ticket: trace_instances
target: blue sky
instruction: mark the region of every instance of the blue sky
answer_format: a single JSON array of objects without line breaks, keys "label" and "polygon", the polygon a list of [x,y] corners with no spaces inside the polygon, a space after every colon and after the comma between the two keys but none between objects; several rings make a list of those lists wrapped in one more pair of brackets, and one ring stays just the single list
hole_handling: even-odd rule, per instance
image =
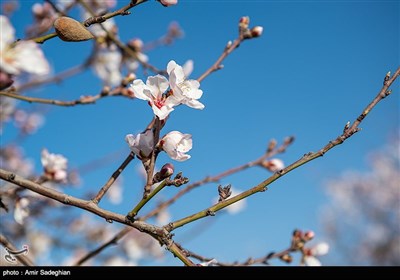
[{"label": "blue sky", "polygon": [[[280,158],[289,164],[308,152],[317,150],[339,135],[347,121],[355,119],[381,88],[384,76],[390,69],[393,73],[399,65],[399,1],[180,1],[176,7],[164,8],[154,1],[136,7],[130,16],[116,18],[123,41],[139,36],[145,43],[163,35],[171,21],[177,21],[185,32],[184,38],[169,46],[148,52],[151,63],[162,69],[172,59],[182,64],[189,59],[194,59],[194,71],[190,77],[197,78],[218,58],[227,42],[237,37],[237,24],[240,16],[250,16],[250,26],[264,26],[263,37],[246,41],[224,61],[224,68],[205,79],[200,86],[204,93],[201,101],[207,106],[201,111],[181,106],[173,112],[161,135],[175,129],[193,135],[192,159],[182,163],[174,162],[176,171],[181,171],[193,182],[257,158],[263,153],[269,140],[273,137],[279,141],[292,134],[297,140]],[[361,125],[362,131],[324,156],[292,172],[273,184],[268,191],[248,198],[246,210],[234,216],[226,214],[196,222],[186,228],[176,229],[175,238],[192,251],[224,261],[246,260],[249,256],[258,257],[287,247],[293,229],[311,229],[316,232],[317,240],[324,240],[320,225],[321,210],[327,200],[323,191],[324,182],[349,169],[363,170],[367,167],[366,154],[381,147],[399,127],[399,82],[393,86],[394,94],[377,106]],[[40,172],[40,152],[43,147],[66,156],[71,167],[78,167],[92,160],[122,149],[129,151],[124,139],[125,134],[141,132],[151,119],[153,112],[144,101],[119,98],[102,99],[95,105],[67,108],[46,106],[46,125],[23,143],[25,153],[36,161],[36,170]],[[41,91],[29,91],[28,95],[67,100],[73,100],[82,95],[99,93],[102,82],[89,70],[56,86],[52,85]],[[56,73],[80,63],[90,53],[92,42],[67,43],[56,38],[45,43],[42,48]],[[217,184],[210,184],[195,190],[170,208],[174,220],[206,208],[217,194]],[[117,207],[104,201],[103,206],[121,213],[127,213],[139,198],[142,182],[136,172],[138,161],[134,161],[124,172],[124,202]],[[231,184],[237,189],[246,190],[267,178],[271,174],[257,167],[221,180],[221,184]],[[124,154],[119,160],[83,177],[83,186],[73,194],[99,189],[123,159]],[[10,18],[17,30],[17,36],[23,36],[24,26],[31,21],[30,9],[33,1],[20,1],[20,9]],[[5,127],[4,142],[13,137],[13,126]],[[175,194],[178,189],[164,189],[160,196],[167,197]],[[178,261],[169,255],[164,264],[180,265]],[[159,158],[158,167],[171,160],[163,155]],[[324,258],[324,264],[341,264],[328,257]],[[26,109],[36,105],[22,104]],[[197,237],[192,234],[202,228]],[[139,78],[147,78],[139,71]]]}]

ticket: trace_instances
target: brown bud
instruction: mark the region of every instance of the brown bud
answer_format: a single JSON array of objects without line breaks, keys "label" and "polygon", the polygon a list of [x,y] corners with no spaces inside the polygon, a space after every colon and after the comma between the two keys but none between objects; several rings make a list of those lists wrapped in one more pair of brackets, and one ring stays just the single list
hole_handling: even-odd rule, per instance
[{"label": "brown bud", "polygon": [[85,28],[82,24],[74,19],[67,17],[58,17],[54,22],[54,27],[57,34],[61,40],[71,42],[84,41],[89,40],[94,38],[90,31]]}]

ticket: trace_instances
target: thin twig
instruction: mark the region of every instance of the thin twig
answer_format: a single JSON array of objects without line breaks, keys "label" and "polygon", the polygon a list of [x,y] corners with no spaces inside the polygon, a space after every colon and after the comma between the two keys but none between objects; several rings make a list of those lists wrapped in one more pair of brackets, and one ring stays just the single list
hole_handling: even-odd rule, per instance
[{"label": "thin twig", "polygon": [[81,258],[73,265],[78,266],[79,266],[83,264],[83,263],[99,254],[102,251],[107,247],[117,244],[120,239],[130,232],[131,228],[129,227],[125,227],[112,238],[110,240],[103,244],[99,247],[92,251],[91,251],[87,254]]},{"label": "thin twig", "polygon": [[221,69],[222,67],[221,63],[222,63],[225,58],[234,50],[237,48],[244,39],[242,35],[238,35],[240,36],[229,46],[226,46],[222,54],[221,55],[214,64],[201,75],[201,76],[196,80],[200,82],[203,80],[209,75],[214,72]]},{"label": "thin twig", "polygon": [[214,214],[232,204],[256,193],[267,191],[267,186],[271,184],[271,183],[295,169],[313,160],[322,156],[331,149],[336,146],[341,144],[350,137],[359,131],[360,131],[359,125],[362,121],[380,101],[391,93],[389,89],[390,86],[400,74],[400,69],[399,67],[392,77],[385,79],[384,85],[372,102],[365,108],[359,117],[355,120],[351,126],[346,125],[342,134],[335,139],[331,141],[317,152],[310,152],[306,154],[301,158],[285,168],[275,173],[270,177],[256,186],[231,198],[229,198],[197,213],[191,215],[170,223],[163,227],[170,231],[172,231],[184,225],[194,221]]},{"label": "thin twig", "polygon": [[232,168],[213,176],[208,176],[202,179],[187,186],[181,190],[174,196],[168,200],[159,204],[149,213],[142,217],[142,220],[146,220],[156,215],[164,209],[177,201],[181,197],[193,189],[208,183],[219,182],[223,178],[252,167],[260,165],[263,161],[277,154],[285,152],[287,148],[292,142],[286,140],[282,145],[273,150],[269,151],[259,158],[242,165]]},{"label": "thin twig", "polygon": [[106,183],[100,190],[98,193],[92,200],[95,204],[98,204],[109,189],[119,176],[126,167],[134,158],[134,154],[135,153],[131,152],[130,153],[124,161],[112,175]]},{"label": "thin twig", "polygon": [[21,92],[31,88],[39,86],[45,84],[55,83],[59,83],[63,80],[67,78],[78,74],[87,69],[90,64],[91,58],[87,59],[85,63],[78,65],[59,73],[58,74],[51,77],[46,78],[29,82],[18,87],[16,89],[17,92]]},{"label": "thin twig", "polygon": [[4,96],[24,101],[31,103],[38,103],[68,107],[79,105],[84,105],[93,104],[99,99],[111,96],[122,96],[130,98],[133,98],[132,94],[130,93],[128,89],[122,87],[118,87],[112,91],[108,92],[103,92],[99,94],[90,96],[83,96],[79,99],[70,101],[66,101],[51,99],[47,99],[41,98],[31,97],[20,95],[15,91],[0,91],[0,96]]}]

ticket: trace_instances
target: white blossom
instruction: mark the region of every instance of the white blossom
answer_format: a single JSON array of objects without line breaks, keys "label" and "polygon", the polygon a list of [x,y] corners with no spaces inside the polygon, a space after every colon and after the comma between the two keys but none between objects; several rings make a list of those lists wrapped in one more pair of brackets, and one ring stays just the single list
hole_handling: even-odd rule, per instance
[{"label": "white blossom", "polygon": [[160,141],[160,145],[163,150],[173,159],[177,161],[184,161],[192,157],[186,153],[192,149],[192,136],[189,134],[184,134],[178,131],[171,131],[163,137]]},{"label": "white blossom", "polygon": [[120,66],[122,61],[122,55],[115,45],[111,45],[110,47],[102,47],[96,52],[93,63],[93,68],[97,76],[103,81],[105,85],[110,86],[114,86],[119,85],[122,79],[122,75],[120,70]]},{"label": "white blossom", "polygon": [[155,115],[159,117],[160,121],[164,119],[175,109],[172,108],[180,103],[169,95],[168,97],[165,93],[169,86],[168,80],[163,76],[157,75],[148,77],[146,84],[140,79],[134,81],[131,87],[134,93],[135,97],[143,100],[147,100],[151,106]]},{"label": "white blossom", "polygon": [[140,133],[135,136],[136,135],[130,134],[126,135],[125,139],[129,146],[132,152],[133,152],[140,158],[147,158],[153,150],[154,142],[154,138],[153,133],[151,129],[147,129],[144,133]]},{"label": "white blossom", "polygon": [[315,257],[326,255],[328,253],[329,249],[329,245],[325,242],[321,242],[311,248],[306,250],[306,254],[303,259],[304,265],[309,266],[321,266],[321,263],[318,258]]},{"label": "white blossom", "polygon": [[[169,75],[169,80],[165,77],[161,75],[152,76],[148,77],[146,84],[140,79],[134,81],[131,88],[136,98],[148,101],[152,108],[154,113],[161,120],[165,119],[174,109],[173,107],[183,104],[196,109],[203,109],[204,105],[197,100],[202,96],[203,92],[199,89],[200,83],[196,80],[187,80],[183,68],[174,61],[172,59],[167,66],[167,71]],[[190,70],[190,64],[187,68],[186,72]]]},{"label": "white blossom", "polygon": [[36,43],[32,41],[25,41],[23,40],[19,41],[13,45],[15,38],[15,31],[13,27],[6,16],[0,15],[0,69],[8,74],[18,75],[22,72],[26,72],[39,75],[44,75],[49,73],[50,67],[42,51]]},{"label": "white blossom", "polygon": [[169,75],[169,81],[172,93],[175,99],[179,100],[179,102],[185,104],[190,107],[197,109],[203,109],[205,106],[197,100],[201,98],[203,91],[199,89],[200,83],[196,80],[187,80],[186,78],[184,69],[173,60],[168,63],[167,67],[167,71]]},{"label": "white blossom", "polygon": [[67,177],[67,160],[63,155],[57,154],[49,153],[47,149],[43,149],[41,155],[41,161],[44,168],[45,173],[52,179],[56,181],[64,181]]},{"label": "white blossom", "polygon": [[27,198],[22,198],[18,200],[17,199],[14,210],[14,218],[17,223],[21,225],[25,224],[24,223],[25,217],[26,219],[29,215],[29,211],[28,207],[30,202],[29,201]]}]

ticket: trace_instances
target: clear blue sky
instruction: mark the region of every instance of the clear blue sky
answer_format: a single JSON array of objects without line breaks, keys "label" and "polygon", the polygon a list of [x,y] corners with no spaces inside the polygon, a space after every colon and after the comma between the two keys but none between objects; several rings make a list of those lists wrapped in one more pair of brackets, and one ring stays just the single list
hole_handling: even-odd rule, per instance
[{"label": "clear blue sky", "polygon": [[[182,65],[187,59],[194,59],[194,71],[190,77],[198,78],[218,57],[228,41],[237,38],[237,23],[241,16],[250,16],[251,26],[260,25],[264,27],[262,38],[246,41],[224,62],[225,68],[206,78],[200,86],[204,93],[201,101],[206,107],[201,111],[181,106],[173,112],[162,134],[175,129],[193,135],[192,159],[182,163],[174,162],[176,171],[182,171],[193,182],[257,158],[263,153],[270,138],[280,140],[292,134],[297,140],[281,158],[288,164],[310,151],[315,151],[340,134],[347,121],[355,119],[381,88],[384,76],[390,69],[393,73],[399,65],[399,1],[180,1],[176,7],[164,8],[154,1],[136,7],[130,16],[116,18],[123,41],[139,36],[145,43],[163,35],[170,21],[178,21],[185,32],[185,37],[169,47],[165,47],[149,52],[150,63],[162,69],[172,58]],[[323,240],[320,222],[321,209],[326,201],[323,191],[323,182],[348,169],[364,169],[367,165],[365,156],[369,151],[378,149],[399,126],[399,82],[393,88],[394,94],[379,104],[361,126],[362,131],[324,156],[287,175],[272,185],[268,191],[248,198],[246,210],[234,216],[225,214],[195,222],[192,226],[176,230],[175,238],[191,251],[223,261],[245,260],[249,256],[258,257],[270,252],[286,248],[293,229],[314,229],[318,240]],[[126,134],[140,132],[150,121],[153,113],[144,101],[119,98],[102,99],[94,106],[81,106],[69,108],[45,106],[47,112],[45,126],[23,144],[26,154],[36,161],[36,170],[40,172],[40,152],[43,147],[68,157],[70,167],[78,167],[91,160],[122,149],[129,151],[124,139]],[[92,42],[66,43],[57,38],[44,43],[43,49],[56,73],[77,64],[90,53]],[[30,95],[72,101],[82,95],[99,93],[101,82],[89,71],[58,86],[50,86],[44,91],[29,92]],[[174,220],[206,208],[217,194],[217,184],[210,184],[193,191],[170,209]],[[139,199],[142,183],[135,170],[138,162],[134,161],[124,173],[124,202],[119,207],[103,202],[103,207],[126,214]],[[85,176],[81,188],[72,192],[77,195],[99,189],[123,159],[123,155],[119,160]],[[230,184],[243,191],[266,179],[271,174],[260,168],[255,168],[224,179],[221,184]],[[31,21],[30,9],[33,1],[20,1],[20,8],[11,19],[17,30],[17,36],[23,36],[24,26]],[[13,129],[11,125],[5,128],[4,141],[12,139]],[[172,188],[164,190],[160,195],[167,198],[179,190]],[[168,255],[164,264],[180,265],[177,260]],[[159,166],[170,160],[163,154],[158,161]],[[200,227],[205,229],[197,236],[192,235]],[[322,260],[326,264],[335,264],[326,257]],[[139,70],[139,78],[146,79]]]}]

